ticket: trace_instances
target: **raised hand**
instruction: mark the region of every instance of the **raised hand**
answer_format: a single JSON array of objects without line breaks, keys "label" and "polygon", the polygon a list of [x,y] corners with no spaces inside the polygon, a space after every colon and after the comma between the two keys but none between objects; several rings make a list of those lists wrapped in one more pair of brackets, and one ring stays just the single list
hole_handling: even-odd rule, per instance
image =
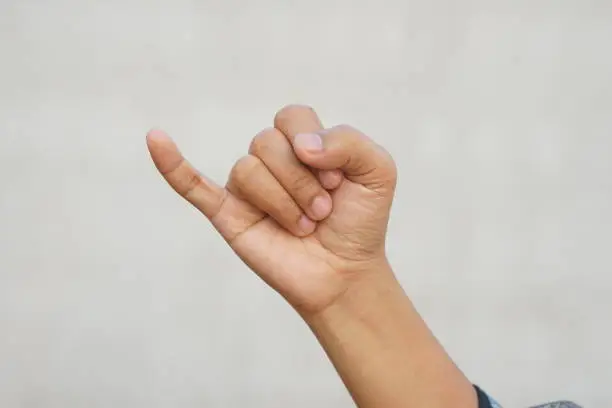
[{"label": "raised hand", "polygon": [[148,145],[154,162],[168,183],[207,217],[240,257],[264,280],[286,298],[303,317],[325,350],[359,408],[476,407],[478,403],[472,384],[455,365],[427,327],[395,278],[385,256],[385,235],[396,182],[396,168],[389,154],[360,132],[348,126],[338,126],[324,130],[314,110],[301,106],[288,106],[276,114],[273,128],[262,131],[252,141],[248,154],[235,164],[224,189],[203,177],[183,158],[170,138],[160,131],[151,131],[148,136]]},{"label": "raised hand", "polygon": [[162,131],[151,131],[146,138],[154,164],[173,189],[201,211],[211,222],[242,260],[265,281],[282,295],[301,313],[316,313],[329,306],[365,275],[388,269],[385,253],[385,235],[396,182],[396,168],[388,153],[359,131],[349,126],[337,126],[324,130],[315,112],[310,108],[302,106],[287,106],[276,114],[273,128],[264,130],[254,137],[247,154],[235,164],[224,189],[203,176],[185,160],[172,140]]}]

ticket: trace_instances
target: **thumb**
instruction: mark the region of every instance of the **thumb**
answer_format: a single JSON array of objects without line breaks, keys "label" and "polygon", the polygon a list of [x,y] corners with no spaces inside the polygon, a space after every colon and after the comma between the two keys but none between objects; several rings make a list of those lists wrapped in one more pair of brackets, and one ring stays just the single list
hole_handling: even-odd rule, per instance
[{"label": "thumb", "polygon": [[389,153],[361,132],[356,129],[346,125],[341,125],[320,132],[299,134],[293,140],[294,150],[298,158],[305,164],[315,169],[324,170],[333,170],[338,169],[342,171],[347,179],[373,190],[381,192],[389,192],[394,190],[396,184],[397,172],[395,164]]},{"label": "thumb", "polygon": [[147,135],[147,145],[153,161],[158,170],[172,188],[180,195],[202,212],[207,218],[212,219],[218,214],[226,197],[226,191],[200,174],[182,155],[173,141],[166,133],[158,130],[152,130]]}]

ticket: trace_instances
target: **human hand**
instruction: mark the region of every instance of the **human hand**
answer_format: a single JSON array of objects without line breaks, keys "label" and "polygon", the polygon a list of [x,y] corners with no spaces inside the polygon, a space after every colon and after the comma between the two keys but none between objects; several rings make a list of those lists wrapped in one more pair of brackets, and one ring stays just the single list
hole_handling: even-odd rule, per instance
[{"label": "human hand", "polygon": [[147,136],[147,144],[154,163],[171,187],[205,215],[242,260],[267,283],[281,294],[299,312],[307,314],[320,312],[338,299],[357,281],[370,274],[388,270],[385,252],[385,235],[396,182],[396,167],[389,154],[360,132],[350,126],[339,126],[324,130],[315,112],[308,107],[292,105],[284,108],[275,115],[274,128],[264,130],[253,139],[248,154],[236,163],[224,188],[217,185],[194,169],[183,157],[172,140],[162,131],[151,131]]}]

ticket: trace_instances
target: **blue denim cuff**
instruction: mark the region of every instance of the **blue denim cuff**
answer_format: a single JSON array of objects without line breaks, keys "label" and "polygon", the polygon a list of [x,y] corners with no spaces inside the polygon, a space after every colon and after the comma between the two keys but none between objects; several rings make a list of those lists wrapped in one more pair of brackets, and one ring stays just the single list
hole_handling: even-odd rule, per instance
[{"label": "blue denim cuff", "polygon": [[478,408],[502,408],[495,400],[490,397],[481,389],[477,386],[475,385],[474,387],[476,391],[478,399]]},{"label": "blue denim cuff", "polygon": [[[478,398],[478,408],[501,408],[501,405],[498,403],[477,386],[474,385]],[[580,406],[568,401],[559,401],[541,405],[532,408],[581,408]]]}]

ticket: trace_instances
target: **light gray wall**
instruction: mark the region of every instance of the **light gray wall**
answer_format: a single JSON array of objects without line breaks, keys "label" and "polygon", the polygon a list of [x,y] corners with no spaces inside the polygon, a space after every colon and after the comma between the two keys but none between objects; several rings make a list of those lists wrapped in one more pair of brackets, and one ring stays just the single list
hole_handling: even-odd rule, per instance
[{"label": "light gray wall", "polygon": [[256,132],[269,125],[276,110],[291,101],[314,105],[328,124],[348,122],[362,128],[391,150],[399,164],[401,178],[392,221],[389,252],[401,280],[427,320],[466,374],[512,408],[557,398],[570,398],[589,406],[607,406],[611,401],[612,345],[612,245],[612,3],[608,0],[479,0],[313,1],[109,0],[1,1],[0,6],[0,406],[8,408],[125,407],[350,407],[350,400],[311,334],[292,311],[238,261],[200,215],[173,194],[154,171],[144,145],[144,133],[153,126],[167,129],[199,168],[220,182]]}]

